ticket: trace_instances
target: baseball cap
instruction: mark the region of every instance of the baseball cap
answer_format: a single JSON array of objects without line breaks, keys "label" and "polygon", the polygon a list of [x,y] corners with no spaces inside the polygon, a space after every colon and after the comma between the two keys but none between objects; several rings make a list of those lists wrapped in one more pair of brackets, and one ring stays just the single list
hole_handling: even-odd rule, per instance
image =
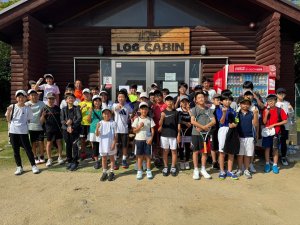
[{"label": "baseball cap", "polygon": [[36,93],[37,95],[37,91],[33,89],[29,89],[31,90],[28,90],[27,94],[30,95],[32,93]]},{"label": "baseball cap", "polygon": [[44,76],[45,80],[48,76],[48,78],[52,78],[54,81],[54,78],[52,74],[44,74]]},{"label": "baseball cap", "polygon": [[144,106],[149,107],[147,103],[146,102],[142,102],[139,104],[139,108],[140,108]]},{"label": "baseball cap", "polygon": [[286,89],[282,88],[279,88],[276,90],[276,94],[281,93],[286,93]]},{"label": "baseball cap", "polygon": [[198,90],[203,88],[202,85],[196,85],[194,88],[194,90]]},{"label": "baseball cap", "polygon": [[155,90],[150,90],[149,92],[149,96],[152,95],[156,95],[154,94]]},{"label": "baseball cap", "polygon": [[180,96],[180,101],[187,100],[189,101],[189,97],[186,95],[182,95],[184,96]]},{"label": "baseball cap", "polygon": [[171,95],[167,95],[165,98],[165,102],[167,100],[173,100],[174,99]]},{"label": "baseball cap", "polygon": [[83,89],[82,93],[90,93],[91,92],[90,89],[86,88],[84,89]]},{"label": "baseball cap", "polygon": [[[142,97],[147,98],[148,98],[148,96],[146,92],[141,92],[140,97],[140,98],[144,98]],[[149,92],[149,94],[150,94],[150,93]]]},{"label": "baseball cap", "polygon": [[212,99],[219,98],[221,97],[221,95],[217,93],[213,95]]},{"label": "baseball cap", "polygon": [[151,86],[151,88],[156,87],[158,87],[157,83],[152,83]]},{"label": "baseball cap", "polygon": [[140,93],[144,92],[143,88],[138,88],[136,92],[139,93]]},{"label": "baseball cap", "polygon": [[92,101],[94,101],[96,99],[101,99],[100,95],[95,95],[92,97]]},{"label": "baseball cap", "polygon": [[30,84],[28,85],[32,85],[38,83],[36,81],[32,80],[31,79],[28,83]]},{"label": "baseball cap", "polygon": [[55,98],[55,97],[54,93],[50,92],[48,93],[47,93],[46,97],[47,99],[51,98]]},{"label": "baseball cap", "polygon": [[102,113],[103,112],[107,110],[111,112],[112,111],[109,107],[105,107],[102,109]]},{"label": "baseball cap", "polygon": [[99,95],[105,94],[108,95],[107,91],[103,90],[99,92],[101,93]]},{"label": "baseball cap", "polygon": [[16,97],[20,95],[27,96],[27,93],[23,90],[17,90],[15,94]]}]

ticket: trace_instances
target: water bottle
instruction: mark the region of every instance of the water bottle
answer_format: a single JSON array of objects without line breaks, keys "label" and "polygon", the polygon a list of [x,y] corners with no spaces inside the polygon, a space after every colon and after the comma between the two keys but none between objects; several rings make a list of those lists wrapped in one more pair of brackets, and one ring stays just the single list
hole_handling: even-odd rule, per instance
[{"label": "water bottle", "polygon": [[295,121],[295,114],[293,108],[289,108],[288,111],[288,120],[291,125],[294,125]]}]

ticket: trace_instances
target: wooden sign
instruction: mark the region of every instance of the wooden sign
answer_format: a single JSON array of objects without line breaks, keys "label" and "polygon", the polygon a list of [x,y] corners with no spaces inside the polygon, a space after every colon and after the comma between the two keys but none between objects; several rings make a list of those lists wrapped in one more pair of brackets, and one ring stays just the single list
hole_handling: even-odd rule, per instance
[{"label": "wooden sign", "polygon": [[111,50],[112,54],[123,55],[183,55],[190,54],[190,28],[176,28],[172,29],[111,29]]}]

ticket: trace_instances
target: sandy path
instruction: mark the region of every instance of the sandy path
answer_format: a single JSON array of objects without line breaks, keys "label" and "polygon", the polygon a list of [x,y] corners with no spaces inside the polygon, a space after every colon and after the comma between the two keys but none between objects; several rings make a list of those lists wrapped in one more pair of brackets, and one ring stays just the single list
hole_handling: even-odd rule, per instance
[{"label": "sandy path", "polygon": [[221,182],[217,178],[217,173],[213,174],[213,180],[206,180],[194,181],[191,177],[191,172],[180,173],[178,177],[163,177],[160,173],[151,181],[144,179],[138,182],[133,174],[120,176],[113,182],[106,182],[102,183],[98,181],[100,174],[80,172],[53,172],[45,170],[40,175],[34,175],[30,172],[26,173],[19,177],[13,175],[14,169],[0,170],[0,210],[1,220],[0,224],[7,225],[45,224],[49,225],[64,224],[148,224],[232,224],[270,224],[274,225],[281,224],[300,224],[300,215],[299,211],[300,203],[300,170],[299,166],[281,171],[280,175],[258,173],[251,181],[242,178],[238,181],[226,180]]}]

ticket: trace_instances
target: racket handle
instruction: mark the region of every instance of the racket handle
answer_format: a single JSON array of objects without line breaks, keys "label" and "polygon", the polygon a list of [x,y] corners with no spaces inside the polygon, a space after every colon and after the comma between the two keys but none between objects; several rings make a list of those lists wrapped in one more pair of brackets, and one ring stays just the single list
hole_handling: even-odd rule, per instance
[{"label": "racket handle", "polygon": [[207,145],[205,140],[204,143],[204,153],[207,153]]}]

